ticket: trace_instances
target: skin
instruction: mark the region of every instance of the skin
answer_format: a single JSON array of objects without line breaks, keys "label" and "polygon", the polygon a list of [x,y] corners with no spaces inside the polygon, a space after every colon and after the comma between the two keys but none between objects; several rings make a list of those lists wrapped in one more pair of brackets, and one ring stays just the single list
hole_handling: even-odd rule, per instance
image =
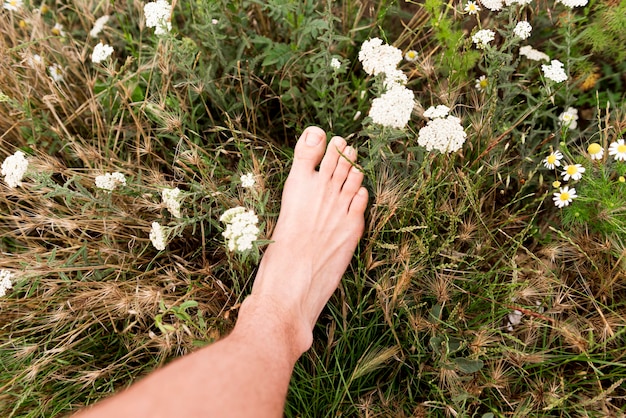
[{"label": "skin", "polygon": [[284,187],[280,215],[269,246],[264,254],[251,293],[242,305],[233,331],[221,340],[173,362],[143,379],[126,390],[77,414],[78,418],[113,417],[251,417],[282,417],[289,382],[295,362],[312,345],[312,330],[322,310],[337,287],[353,255],[364,228],[364,214],[368,199],[367,190],[361,186],[364,175],[350,164],[356,161],[356,151],[341,137],[333,137],[326,148],[326,133],[318,127],[309,127],[303,133],[295,147],[293,165]]}]

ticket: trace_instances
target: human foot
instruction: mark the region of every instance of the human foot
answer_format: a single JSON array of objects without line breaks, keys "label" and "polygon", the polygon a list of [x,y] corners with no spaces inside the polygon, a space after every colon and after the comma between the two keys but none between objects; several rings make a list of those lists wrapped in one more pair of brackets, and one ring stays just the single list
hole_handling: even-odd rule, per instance
[{"label": "human foot", "polygon": [[[285,184],[279,218],[272,236],[273,243],[268,246],[260,265],[248,303],[261,310],[271,310],[278,323],[282,323],[291,328],[298,355],[307,350],[312,343],[312,329],[321,311],[336,288],[351,259],[364,229],[364,213],[368,198],[367,190],[361,186],[363,174],[351,165],[356,159],[356,152],[343,138],[334,137],[325,148],[325,131],[316,127],[309,127],[303,133],[296,145],[293,165]],[[315,170],[319,163],[319,171]]]}]

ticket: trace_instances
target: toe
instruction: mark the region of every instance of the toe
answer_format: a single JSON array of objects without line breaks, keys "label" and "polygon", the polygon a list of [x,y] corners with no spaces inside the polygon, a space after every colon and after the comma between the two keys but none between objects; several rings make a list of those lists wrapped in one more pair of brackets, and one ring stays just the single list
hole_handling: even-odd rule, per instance
[{"label": "toe", "polygon": [[320,162],[324,154],[326,134],[320,127],[310,126],[305,129],[302,134],[295,147],[294,154],[294,160],[292,168],[292,172],[299,172],[303,173],[308,172],[312,173]]},{"label": "toe", "polygon": [[340,190],[348,176],[353,164],[356,159],[357,154],[355,149],[350,146],[346,146],[343,151],[339,158],[336,166],[332,176],[332,180]]},{"label": "toe", "polygon": [[354,196],[351,202],[348,212],[349,214],[357,216],[363,216],[364,213],[367,206],[368,200],[368,193],[366,187],[360,187],[358,191]]},{"label": "toe", "polygon": [[352,199],[359,189],[362,183],[364,176],[361,170],[354,166],[351,167],[343,185],[342,190],[342,194],[346,196],[347,198]]},{"label": "toe", "polygon": [[330,179],[333,175],[337,166],[340,157],[340,153],[344,153],[343,152],[346,146],[346,142],[343,138],[339,137],[333,137],[329,143],[325,154],[320,165],[320,173],[322,177],[326,179]]}]

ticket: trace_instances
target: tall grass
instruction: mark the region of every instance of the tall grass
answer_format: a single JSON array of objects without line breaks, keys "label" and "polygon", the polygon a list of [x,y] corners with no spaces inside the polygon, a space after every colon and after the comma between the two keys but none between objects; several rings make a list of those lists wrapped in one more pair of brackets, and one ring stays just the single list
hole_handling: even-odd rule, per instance
[{"label": "tall grass", "polygon": [[[14,273],[13,288],[0,301],[0,416],[14,417],[63,416],[105,397],[174,358],[212,342],[229,331],[254,278],[256,266],[274,226],[295,140],[305,125],[316,124],[358,146],[371,196],[364,235],[345,277],[316,325],[314,346],[296,365],[286,407],[286,416],[624,416],[626,233],[626,163],[608,155],[608,147],[626,132],[623,45],[615,26],[625,2],[595,3],[571,10],[560,3],[541,1],[468,16],[462,2],[406,2],[253,0],[176,2],[173,6],[172,31],[160,37],[144,25],[143,2],[80,1],[23,5],[19,11],[2,10],[0,46],[0,155],[3,159],[20,149],[28,155],[29,171],[19,188],[0,184],[0,268]],[[362,42],[376,36],[404,51],[417,50],[418,60],[399,64],[417,98],[411,121],[403,131],[379,127],[366,117],[381,81],[364,73],[357,57]],[[417,144],[425,108],[442,103],[461,119],[468,137],[461,151],[451,154],[428,152]],[[228,252],[218,217],[229,208],[242,205],[255,211],[262,221],[258,246],[244,254]],[[552,182],[562,176],[541,163],[552,148],[562,150],[568,162],[582,164],[587,170],[576,186],[580,197],[561,210],[554,207]],[[518,55],[526,43],[565,63],[569,80],[557,84],[544,77],[540,64]],[[161,190],[174,187],[182,189],[182,218],[173,217],[161,200]],[[94,187],[96,176],[116,171],[125,175],[127,184],[111,192]],[[166,251],[157,251],[148,239],[152,222],[159,222],[169,232]],[[481,27],[497,31],[496,39],[484,50],[477,49],[470,38]],[[101,41],[115,47],[112,57],[98,65],[90,60],[94,46]],[[516,22],[526,19],[534,26],[531,38],[525,42],[511,35]],[[572,130],[559,124],[559,115],[570,106],[578,108],[578,126]],[[607,151],[601,161],[592,161],[585,149],[595,141]],[[88,35],[96,19],[105,14],[112,16],[96,39]],[[257,182],[252,189],[242,188],[239,177],[251,172]],[[47,69],[54,63],[62,68],[63,79],[55,83]],[[473,86],[482,74],[489,81],[483,92]],[[341,62],[339,70],[330,65],[333,57]],[[59,22],[65,34],[51,30]]]}]

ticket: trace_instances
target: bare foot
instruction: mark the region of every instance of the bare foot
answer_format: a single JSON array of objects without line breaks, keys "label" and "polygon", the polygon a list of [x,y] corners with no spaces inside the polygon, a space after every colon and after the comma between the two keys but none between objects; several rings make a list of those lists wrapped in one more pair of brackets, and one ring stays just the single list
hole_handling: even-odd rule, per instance
[{"label": "bare foot", "polygon": [[318,127],[309,127],[304,131],[295,148],[294,162],[284,188],[279,218],[272,237],[273,243],[269,245],[260,265],[251,294],[242,308],[254,305],[257,311],[270,311],[278,326],[286,326],[290,331],[293,344],[298,356],[309,348],[312,342],[312,330],[319,315],[339,283],[351,259],[364,229],[364,213],[368,199],[367,190],[361,186],[364,175],[345,158],[356,161],[356,152],[343,138],[333,137],[326,149],[325,132]]}]

